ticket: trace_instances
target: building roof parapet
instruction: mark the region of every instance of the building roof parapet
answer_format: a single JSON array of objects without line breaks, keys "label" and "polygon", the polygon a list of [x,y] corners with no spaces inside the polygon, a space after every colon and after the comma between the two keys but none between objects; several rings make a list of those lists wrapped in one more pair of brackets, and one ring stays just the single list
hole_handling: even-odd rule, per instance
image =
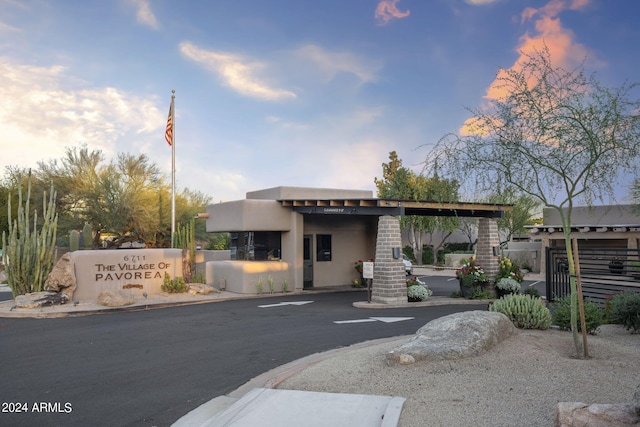
[{"label": "building roof parapet", "polygon": [[[628,232],[640,232],[640,224],[611,224],[607,225],[599,224],[584,224],[580,225],[571,225],[571,232],[578,232],[582,233],[591,232]],[[561,232],[564,226],[560,225],[535,225],[533,226],[525,226],[525,229],[528,229],[530,233],[535,234],[546,232],[548,233]]]}]

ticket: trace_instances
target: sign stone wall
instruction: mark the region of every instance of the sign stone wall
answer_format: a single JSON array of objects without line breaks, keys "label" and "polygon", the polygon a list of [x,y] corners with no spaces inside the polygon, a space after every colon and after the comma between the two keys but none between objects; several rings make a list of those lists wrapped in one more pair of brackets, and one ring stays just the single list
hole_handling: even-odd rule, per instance
[{"label": "sign stone wall", "polygon": [[125,249],[123,250],[83,250],[70,252],[74,263],[77,285],[72,299],[78,301],[95,300],[102,291],[108,290],[115,291],[125,289],[152,294],[162,292],[161,287],[164,282],[165,273],[168,273],[171,278],[182,277],[182,249]]}]

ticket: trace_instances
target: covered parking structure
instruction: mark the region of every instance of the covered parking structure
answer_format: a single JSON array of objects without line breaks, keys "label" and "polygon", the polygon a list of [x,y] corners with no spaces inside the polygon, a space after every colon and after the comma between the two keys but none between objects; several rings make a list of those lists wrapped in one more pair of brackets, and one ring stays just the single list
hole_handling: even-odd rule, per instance
[{"label": "covered parking structure", "polygon": [[287,187],[277,187],[248,193],[245,200],[208,205],[207,232],[232,232],[232,260],[207,262],[207,283],[239,293],[254,293],[268,282],[278,292],[286,285],[286,289],[296,291],[307,288],[350,284],[355,274],[354,263],[359,260],[375,259],[371,302],[394,304],[406,302],[406,278],[401,253],[400,217],[404,215],[479,217],[477,259],[491,277],[498,273],[498,255],[496,250],[499,240],[496,219],[502,217],[512,206],[476,203],[419,201],[374,198],[370,191]]}]

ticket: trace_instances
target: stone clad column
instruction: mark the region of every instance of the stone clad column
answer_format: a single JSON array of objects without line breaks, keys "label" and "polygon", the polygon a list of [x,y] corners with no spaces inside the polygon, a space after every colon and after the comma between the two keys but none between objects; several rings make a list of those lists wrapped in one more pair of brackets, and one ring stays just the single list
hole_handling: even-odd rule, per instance
[{"label": "stone clad column", "polygon": [[493,247],[499,247],[499,236],[496,218],[480,218],[478,225],[477,261],[483,268],[486,274],[493,280],[495,279],[499,271],[499,256],[493,256]]},{"label": "stone clad column", "polygon": [[374,276],[372,288],[372,303],[390,304],[407,303],[406,284],[406,279],[404,265],[402,258],[396,259],[393,258],[392,248],[396,247],[401,248],[401,238],[399,217],[386,215],[379,218],[376,242],[376,248],[374,268]]}]

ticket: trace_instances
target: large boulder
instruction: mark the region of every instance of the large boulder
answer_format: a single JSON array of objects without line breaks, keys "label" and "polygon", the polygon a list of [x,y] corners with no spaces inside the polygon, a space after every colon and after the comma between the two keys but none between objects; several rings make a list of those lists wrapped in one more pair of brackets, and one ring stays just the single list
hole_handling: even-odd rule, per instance
[{"label": "large boulder", "polygon": [[48,306],[65,304],[70,300],[65,294],[47,291],[35,292],[16,296],[14,300],[17,308],[38,308]]},{"label": "large boulder", "polygon": [[578,402],[559,402],[556,410],[555,427],[579,427],[586,426],[615,427],[640,426],[640,385],[638,385],[635,392],[631,403],[615,404],[589,404]]},{"label": "large boulder", "polygon": [[135,303],[135,299],[129,292],[121,291],[115,291],[107,290],[101,292],[98,296],[97,300],[97,304],[109,307],[119,307],[124,306],[131,305]]},{"label": "large boulder", "polygon": [[196,283],[188,284],[187,294],[188,293],[191,295],[207,295],[211,293],[218,293],[219,291],[212,286],[204,284]]},{"label": "large boulder", "polygon": [[45,281],[45,286],[50,290],[63,293],[70,300],[72,300],[73,294],[77,286],[77,283],[75,274],[74,263],[70,253],[65,253],[58,261],[55,265]]},{"label": "large boulder", "polygon": [[435,361],[440,360],[457,359],[480,354],[515,333],[516,329],[510,319],[502,313],[483,311],[469,311],[445,316],[431,321],[417,331],[415,336],[408,342],[387,353],[386,357],[388,365],[401,364],[410,364],[420,360]]},{"label": "large boulder", "polygon": [[558,402],[555,423],[555,427],[580,427],[587,426],[610,427],[628,427],[640,425],[640,417],[635,412],[634,403],[620,404],[587,404],[579,402]]}]

